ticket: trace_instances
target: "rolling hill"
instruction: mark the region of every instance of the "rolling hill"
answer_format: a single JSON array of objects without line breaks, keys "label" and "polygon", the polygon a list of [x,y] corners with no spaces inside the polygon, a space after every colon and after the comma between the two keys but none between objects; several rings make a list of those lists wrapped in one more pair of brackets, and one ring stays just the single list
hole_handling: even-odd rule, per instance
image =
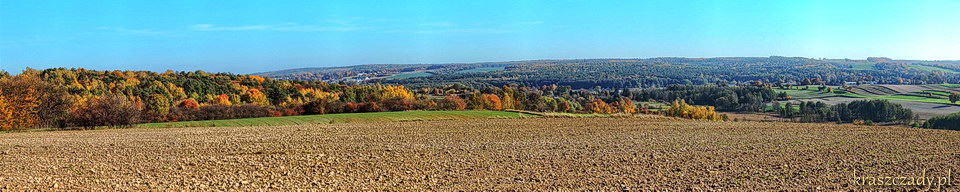
[{"label": "rolling hill", "polygon": [[840,59],[821,59],[773,56],[769,57],[678,58],[540,60],[475,63],[430,64],[378,64],[341,67],[293,69],[253,74],[280,79],[307,80],[320,80],[330,82],[401,84],[416,88],[446,86],[461,84],[472,87],[497,86],[505,84],[520,84],[530,86],[555,85],[568,85],[574,88],[638,88],[661,87],[673,84],[738,84],[758,81],[800,84],[804,83],[838,85],[848,82],[868,82],[884,84],[926,84],[955,83],[960,81],[960,61],[922,61],[879,59],[862,60]]}]

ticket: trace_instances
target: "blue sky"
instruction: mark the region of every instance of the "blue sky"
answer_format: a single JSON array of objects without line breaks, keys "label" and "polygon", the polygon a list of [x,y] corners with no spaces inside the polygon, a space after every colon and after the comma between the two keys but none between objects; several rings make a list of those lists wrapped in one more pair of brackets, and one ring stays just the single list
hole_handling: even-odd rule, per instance
[{"label": "blue sky", "polygon": [[882,0],[806,1],[783,0],[691,1],[558,1],[492,0],[470,1],[370,1],[356,0],[334,1],[313,0],[297,1],[88,1],[2,0],[0,4],[0,69],[17,73],[25,68],[78,67],[103,70],[174,70],[249,73],[294,68],[383,63],[437,63],[579,58],[641,58],[670,56],[693,57],[742,56],[795,56],[819,58],[864,58],[870,56],[884,56],[901,59],[960,60],[960,0],[886,1]]}]

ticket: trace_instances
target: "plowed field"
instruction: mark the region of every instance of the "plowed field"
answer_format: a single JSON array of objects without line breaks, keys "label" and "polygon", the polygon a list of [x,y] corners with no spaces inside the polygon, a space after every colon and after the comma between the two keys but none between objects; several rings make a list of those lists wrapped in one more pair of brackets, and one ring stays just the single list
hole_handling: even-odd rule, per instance
[{"label": "plowed field", "polygon": [[[661,190],[674,191],[821,190],[826,191],[847,190],[888,191],[898,187],[862,186],[855,183],[854,176],[945,176],[951,169],[955,179],[960,168],[960,131],[842,125],[745,122],[712,122],[623,118],[541,118],[537,119],[489,119],[307,125],[260,127],[232,127],[98,130],[94,131],[55,131],[0,134],[0,191],[41,190],[298,190],[483,190]],[[960,190],[957,186],[948,186],[947,190]]]}]

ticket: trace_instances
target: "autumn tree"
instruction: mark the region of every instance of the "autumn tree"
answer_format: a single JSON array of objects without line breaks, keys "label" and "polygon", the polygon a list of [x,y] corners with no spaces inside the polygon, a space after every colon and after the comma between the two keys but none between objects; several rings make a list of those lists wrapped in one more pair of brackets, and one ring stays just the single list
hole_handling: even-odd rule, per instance
[{"label": "autumn tree", "polygon": [[467,97],[466,102],[468,108],[474,110],[481,110],[485,109],[484,100],[482,96],[479,92],[474,92]]},{"label": "autumn tree", "polygon": [[494,94],[483,94],[482,97],[482,101],[484,108],[484,109],[493,110],[503,110],[503,106],[500,97]]},{"label": "autumn tree", "polygon": [[616,106],[621,112],[629,114],[633,114],[637,113],[637,108],[636,106],[631,99],[624,97],[619,101],[618,101]]},{"label": "autumn tree", "polygon": [[15,108],[7,102],[6,98],[2,95],[0,95],[0,130],[11,130],[14,126],[14,121],[13,121],[15,117],[13,116]]},{"label": "autumn tree", "polygon": [[220,94],[215,96],[209,95],[207,96],[207,100],[209,104],[218,105],[230,105],[233,103],[232,102],[229,95],[225,94]]},{"label": "autumn tree", "polygon": [[442,109],[453,110],[462,110],[466,109],[467,105],[465,101],[463,99],[456,95],[448,95],[443,98],[441,106],[444,108]]},{"label": "autumn tree", "polygon": [[160,94],[152,94],[146,99],[145,103],[146,115],[147,115],[146,120],[155,121],[161,121],[165,119],[169,113],[170,109],[171,103],[168,98]]},{"label": "autumn tree", "polygon": [[181,101],[178,105],[178,107],[183,108],[193,109],[197,109],[200,107],[198,103],[193,99],[188,99]]},{"label": "autumn tree", "polygon": [[587,107],[589,108],[592,113],[605,114],[612,114],[616,112],[616,109],[607,103],[602,100],[598,98],[593,100],[589,103]]},{"label": "autumn tree", "polygon": [[957,103],[955,102],[960,101],[960,94],[956,93],[952,93],[949,97],[949,101],[952,103]]},{"label": "autumn tree", "polygon": [[43,81],[35,76],[35,72],[26,72],[14,77],[0,79],[0,95],[5,97],[6,110],[1,113],[9,113],[11,118],[0,119],[0,129],[4,130],[34,128],[39,127],[61,127],[65,126],[66,119],[73,102],[69,97],[67,92],[61,87],[56,86]]},{"label": "autumn tree", "polygon": [[501,99],[502,101],[503,109],[516,109],[516,105],[515,92],[513,88],[509,86],[505,85],[504,85],[501,90],[503,95]]},{"label": "autumn tree", "polygon": [[270,104],[268,99],[259,89],[253,88],[247,91],[241,95],[241,101],[245,103],[247,103],[259,105],[266,106]]},{"label": "autumn tree", "polygon": [[382,99],[386,100],[387,99],[397,98],[403,100],[410,100],[414,99],[413,93],[407,89],[402,85],[398,85],[400,86],[386,86],[383,88],[382,95],[383,93]]},{"label": "autumn tree", "polygon": [[714,106],[695,106],[687,104],[685,100],[680,99],[676,99],[666,111],[665,115],[673,117],[678,117],[683,118],[705,120],[719,121],[723,121],[723,116],[716,112]]}]

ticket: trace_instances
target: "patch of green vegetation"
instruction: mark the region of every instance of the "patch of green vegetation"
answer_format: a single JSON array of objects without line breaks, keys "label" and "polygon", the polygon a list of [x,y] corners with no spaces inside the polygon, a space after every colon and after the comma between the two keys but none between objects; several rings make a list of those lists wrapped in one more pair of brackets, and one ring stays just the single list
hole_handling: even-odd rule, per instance
[{"label": "patch of green vegetation", "polygon": [[939,84],[942,86],[950,88],[960,88],[960,84]]},{"label": "patch of green vegetation", "polygon": [[531,114],[501,111],[402,111],[400,112],[351,113],[315,115],[289,116],[237,119],[177,122],[153,123],[140,124],[135,127],[154,128],[179,127],[229,127],[252,126],[266,126],[289,125],[343,123],[354,122],[381,122],[404,121],[442,120],[453,119],[474,119],[497,118],[534,118],[539,116]]},{"label": "patch of green vegetation", "polygon": [[860,63],[851,63],[852,69],[857,70],[875,70],[874,66],[877,64],[870,62],[862,62]]},{"label": "patch of green vegetation", "polygon": [[948,99],[942,99],[910,95],[905,95],[901,94],[897,95],[863,95],[852,93],[846,93],[844,94],[840,94],[841,96],[856,97],[861,98],[880,99],[905,101],[924,102],[929,103],[946,104],[955,105],[957,104],[950,103]]},{"label": "patch of green vegetation", "polygon": [[829,94],[826,90],[822,91],[819,91],[818,86],[811,86],[807,87],[805,86],[800,87],[796,87],[789,89],[785,89],[775,88],[774,91],[778,93],[782,92],[786,92],[787,96],[791,96],[795,99],[805,99],[821,97],[836,96],[838,90],[843,91],[836,87],[830,86],[828,87],[833,88],[834,92]]},{"label": "patch of green vegetation", "polygon": [[910,67],[915,69],[927,71],[937,71],[949,73],[960,73],[960,71],[956,71],[949,69],[942,68],[933,66],[920,65],[916,64],[911,64]]},{"label": "patch of green vegetation", "polygon": [[409,72],[411,73],[406,73],[396,74],[388,77],[385,79],[402,79],[409,78],[426,77],[434,75],[433,73],[425,72]]},{"label": "patch of green vegetation", "polygon": [[[773,111],[774,107],[775,106],[771,103],[772,104],[768,104],[762,109],[765,111]],[[791,103],[787,101],[778,101],[781,108],[785,107],[786,105],[786,103]],[[799,104],[798,104],[795,102],[794,101],[792,108],[796,110],[799,110],[800,108]]]},{"label": "patch of green vegetation", "polygon": [[952,93],[948,92],[939,90],[927,90],[925,91],[912,92],[911,94],[914,95],[923,96],[929,94],[933,94],[934,96],[945,97],[949,96]]},{"label": "patch of green vegetation", "polygon": [[487,72],[496,71],[505,70],[505,67],[479,67],[481,68],[476,68],[458,71],[455,73],[463,73],[482,72]]}]

